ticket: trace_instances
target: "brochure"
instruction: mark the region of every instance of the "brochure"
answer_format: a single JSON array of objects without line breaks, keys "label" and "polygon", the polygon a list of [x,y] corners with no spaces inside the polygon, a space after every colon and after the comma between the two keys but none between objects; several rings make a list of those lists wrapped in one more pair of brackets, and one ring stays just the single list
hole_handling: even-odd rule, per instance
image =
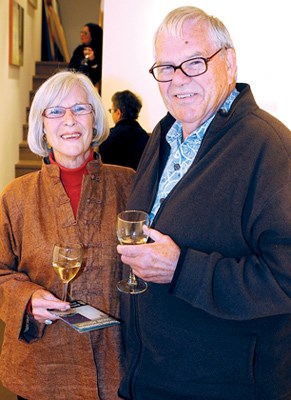
[{"label": "brochure", "polygon": [[71,307],[68,311],[51,310],[55,315],[59,316],[60,319],[69,325],[76,330],[81,333],[113,326],[121,324],[119,321],[98,309],[95,308],[80,300],[76,300],[71,302]]}]

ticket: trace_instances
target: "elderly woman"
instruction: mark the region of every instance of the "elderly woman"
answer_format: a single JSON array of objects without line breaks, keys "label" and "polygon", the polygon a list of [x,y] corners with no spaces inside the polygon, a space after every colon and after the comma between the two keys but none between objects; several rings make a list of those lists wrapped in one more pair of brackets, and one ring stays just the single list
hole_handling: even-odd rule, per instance
[{"label": "elderly woman", "polygon": [[30,111],[28,141],[31,150],[44,158],[42,169],[14,180],[5,188],[0,199],[0,317],[6,324],[0,363],[0,378],[4,386],[25,399],[40,400],[64,399],[109,400],[118,399],[117,391],[120,371],[120,328],[116,326],[80,334],[51,313],[51,309],[65,310],[69,308],[69,303],[61,301],[62,284],[52,268],[52,251],[55,243],[66,240],[72,243],[83,243],[85,259],[81,274],[71,282],[70,293],[73,299],[82,300],[115,317],[119,318],[119,302],[116,284],[121,274],[120,261],[116,253],[117,242],[115,228],[117,213],[124,209],[134,172],[127,168],[103,164],[93,148],[108,136],[108,127],[103,106],[96,89],[84,74],[65,71],[53,76],[44,83],[35,95]]}]

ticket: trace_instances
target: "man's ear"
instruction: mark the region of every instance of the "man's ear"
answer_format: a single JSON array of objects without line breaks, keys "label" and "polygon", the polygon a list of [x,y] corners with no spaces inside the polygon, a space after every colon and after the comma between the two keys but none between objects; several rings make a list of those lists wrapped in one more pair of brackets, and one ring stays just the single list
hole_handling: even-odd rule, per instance
[{"label": "man's ear", "polygon": [[115,112],[116,114],[116,118],[117,116],[118,121],[122,119],[122,113],[120,109],[118,107]]},{"label": "man's ear", "polygon": [[237,70],[236,57],[235,49],[229,48],[227,49],[226,50],[226,58],[227,68],[228,74],[230,78],[230,80],[232,83],[234,79],[236,79]]}]

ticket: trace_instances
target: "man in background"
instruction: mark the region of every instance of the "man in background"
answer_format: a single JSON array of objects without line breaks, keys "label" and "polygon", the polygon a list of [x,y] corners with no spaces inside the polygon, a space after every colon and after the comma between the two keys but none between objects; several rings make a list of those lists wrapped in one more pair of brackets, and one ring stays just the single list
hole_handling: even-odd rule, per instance
[{"label": "man in background", "polygon": [[142,102],[138,96],[128,90],[117,92],[112,96],[112,106],[110,111],[115,126],[110,129],[110,134],[106,141],[103,142],[99,148],[103,163],[113,164],[130,167],[136,170],[141,156],[149,138],[150,137],[137,121],[142,106]]}]

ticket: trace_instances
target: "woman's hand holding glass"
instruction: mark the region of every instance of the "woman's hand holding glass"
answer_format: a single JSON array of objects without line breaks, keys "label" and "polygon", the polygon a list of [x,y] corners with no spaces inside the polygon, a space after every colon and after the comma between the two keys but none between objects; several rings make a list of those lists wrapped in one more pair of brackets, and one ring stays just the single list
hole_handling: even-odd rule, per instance
[{"label": "woman's hand holding glass", "polygon": [[93,49],[89,47],[85,47],[83,52],[84,54],[84,58],[81,63],[83,65],[89,65],[88,60],[93,61],[95,57]]},{"label": "woman's hand holding glass", "polygon": [[34,292],[31,298],[31,311],[34,318],[40,323],[50,324],[50,323],[59,318],[49,311],[54,310],[59,310],[64,311],[70,308],[70,304],[67,301],[67,294],[68,284],[77,274],[81,266],[83,253],[82,245],[77,244],[72,245],[55,245],[53,251],[53,257],[52,264],[55,272],[62,282],[63,283],[62,300],[59,299],[50,292],[44,289],[40,289]]}]

